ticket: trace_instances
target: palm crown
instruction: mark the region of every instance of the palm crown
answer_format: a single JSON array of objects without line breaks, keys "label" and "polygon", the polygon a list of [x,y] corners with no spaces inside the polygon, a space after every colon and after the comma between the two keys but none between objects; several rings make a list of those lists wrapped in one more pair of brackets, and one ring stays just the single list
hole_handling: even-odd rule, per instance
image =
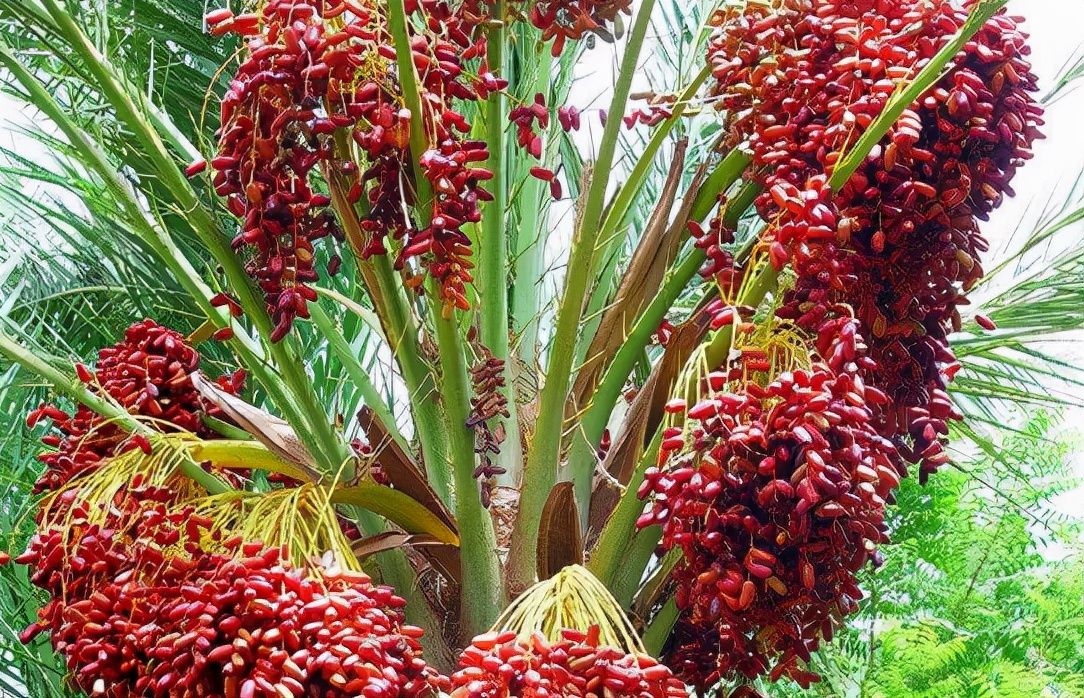
[{"label": "palm crown", "polygon": [[[267,1],[237,12],[152,0],[134,13],[39,0],[0,3],[0,18],[18,31],[0,49],[10,90],[49,119],[53,170],[12,153],[13,174],[76,193],[86,211],[57,210],[9,182],[4,195],[63,238],[63,260],[12,246],[0,350],[71,403],[29,404],[41,391],[24,389],[30,428],[51,419],[35,536],[21,559],[52,598],[23,638],[48,631],[83,691],[257,696],[321,690],[339,695],[520,692],[572,675],[574,688],[659,696],[784,676],[808,686],[810,653],[835,633],[862,596],[856,576],[887,539],[886,508],[912,463],[923,481],[947,462],[950,430],[992,449],[982,434],[999,401],[1054,400],[1032,390],[1063,367],[1028,343],[1081,324],[1079,262],[1073,249],[988,302],[986,315],[962,318],[963,295],[983,283],[981,222],[1001,200],[1042,125],[1024,37],[998,3],[857,3],[848,10],[820,0],[657,6],[656,2]],[[598,40],[616,41],[621,61],[606,109],[565,104],[576,66]],[[150,609],[125,627],[162,626],[136,642],[115,637],[90,615],[101,597]],[[632,86],[648,40],[666,49],[652,64],[670,91],[634,96]],[[1052,214],[1021,248],[1019,259],[1080,218],[1071,205]],[[547,248],[570,235],[560,289],[551,292]],[[129,644],[152,661],[88,659],[99,647]],[[602,119],[597,150],[576,142],[587,121]],[[256,596],[290,620],[272,623],[253,604]],[[191,591],[177,599],[160,592],[171,584]],[[198,603],[208,622],[185,625]],[[947,339],[963,329],[954,357]]]}]

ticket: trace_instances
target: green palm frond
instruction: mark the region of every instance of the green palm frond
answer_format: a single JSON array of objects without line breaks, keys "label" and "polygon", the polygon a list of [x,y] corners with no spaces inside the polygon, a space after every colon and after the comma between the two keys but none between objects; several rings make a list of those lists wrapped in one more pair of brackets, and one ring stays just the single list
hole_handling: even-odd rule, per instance
[{"label": "green palm frond", "polygon": [[[997,492],[959,471],[942,470],[924,488],[911,481],[903,482],[890,523],[893,543],[885,548],[885,565],[867,575],[863,587],[869,592],[857,621],[814,657],[812,667],[827,679],[812,692],[823,698],[883,698],[1078,695],[1084,663],[1084,578],[1080,574],[1083,550],[1080,546],[1082,522],[1048,512],[1053,499],[1079,486],[1068,459],[1070,444],[1049,437],[1059,428],[1057,421],[1040,412],[1019,431],[997,440],[999,455],[1017,475],[998,481]],[[979,456],[961,466],[965,469],[988,474],[996,464],[993,456]],[[764,694],[775,697],[809,695],[772,686]],[[1053,563],[1044,548],[1051,545],[1067,550],[1063,559]]]},{"label": "green palm frond", "polygon": [[1079,87],[1079,80],[1084,77],[1084,46],[1081,46],[1062,66],[1055,84],[1044,98],[1044,104],[1051,105]]}]

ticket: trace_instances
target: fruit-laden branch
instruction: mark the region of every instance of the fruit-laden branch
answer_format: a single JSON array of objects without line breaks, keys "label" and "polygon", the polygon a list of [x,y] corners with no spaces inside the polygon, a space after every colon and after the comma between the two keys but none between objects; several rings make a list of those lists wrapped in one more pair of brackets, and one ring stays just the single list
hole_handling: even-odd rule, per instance
[{"label": "fruit-laden branch", "polygon": [[[57,24],[60,33],[84,62],[120,118],[139,141],[156,174],[174,197],[180,210],[185,212],[183,218],[225,271],[241,306],[264,338],[273,336],[271,322],[264,304],[255,294],[237,256],[225,243],[215,220],[202,204],[176,161],[168,152],[159,135],[145,118],[145,114],[116,76],[117,72],[97,49],[67,11],[54,0],[40,0]],[[318,398],[295,346],[271,343],[270,352],[292,399],[278,406],[297,429],[327,472],[336,472],[347,456],[346,448],[336,435]]]},{"label": "fruit-laden branch", "polygon": [[[473,432],[469,426],[471,388],[462,338],[454,319],[433,292],[429,301],[440,349],[441,383],[440,389],[446,420],[455,487],[455,509],[461,532],[462,572],[462,632],[471,635],[489,627],[499,614],[504,600],[504,588],[501,581],[495,533],[489,513],[483,505],[474,474],[476,458]],[[430,150],[423,105],[420,98],[403,0],[391,0],[388,4],[389,22],[394,40],[404,100],[411,113],[410,136],[412,156],[417,159]],[[415,176],[414,181],[417,197],[415,210],[422,228],[430,224],[433,192],[425,176]]]},{"label": "fruit-laden branch", "polygon": [[[672,574],[677,604],[684,612],[672,656],[697,686],[729,675],[789,677],[805,685],[818,679],[802,663],[862,597],[855,576],[887,538],[883,514],[907,462],[919,463],[922,479],[946,462],[947,421],[961,418],[943,389],[955,370],[945,331],[960,296],[981,273],[971,257],[983,248],[974,219],[995,207],[1016,165],[1029,157],[1038,109],[1029,102],[1035,78],[1013,64],[1021,39],[1011,18],[994,16],[1004,2],[978,3],[968,15],[947,3],[920,9],[929,14],[915,52],[893,44],[904,39],[883,29],[883,55],[900,56],[888,75],[897,86],[892,94],[863,68],[854,73],[857,95],[850,103],[815,92],[808,120],[783,124],[770,121],[791,93],[759,75],[750,94],[743,92],[748,51],[778,52],[777,75],[793,75],[800,94],[803,70],[831,82],[833,71],[848,76],[866,60],[839,47],[810,68],[787,47],[812,41],[818,32],[798,7],[772,12],[752,5],[722,14],[714,50],[719,92],[733,115],[729,127],[749,140],[755,164],[766,167],[757,210],[768,224],[734,307],[724,309],[719,328],[690,364],[671,404],[657,468],[648,469],[640,495],[657,495],[637,525],[663,527],[662,548],[681,557]],[[762,318],[741,310],[759,307],[786,268],[794,269],[794,280]],[[772,26],[773,46],[752,29],[758,20]],[[843,14],[825,20],[844,31],[856,20]],[[933,90],[949,60],[956,60],[955,75]],[[1006,110],[999,125],[971,118],[999,113]],[[657,633],[667,635],[677,613],[668,613]],[[871,135],[844,152],[859,129]],[[637,607],[653,607],[658,599],[647,595]],[[785,620],[777,612],[781,603],[790,609]],[[1003,64],[990,56],[1003,51]]]}]

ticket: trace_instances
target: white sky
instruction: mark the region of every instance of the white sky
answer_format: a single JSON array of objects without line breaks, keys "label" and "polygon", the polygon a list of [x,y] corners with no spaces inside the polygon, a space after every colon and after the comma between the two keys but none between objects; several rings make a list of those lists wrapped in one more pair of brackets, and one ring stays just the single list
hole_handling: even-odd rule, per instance
[{"label": "white sky", "polygon": [[[1014,184],[1018,197],[1005,203],[993,216],[987,230],[992,246],[989,259],[996,259],[1019,222],[1021,230],[1029,230],[1047,198],[1062,199],[1072,183],[1084,170],[1084,85],[1049,107],[1045,132],[1049,137],[1037,145],[1034,160],[1021,170]],[[1028,17],[1026,27],[1032,35],[1032,61],[1043,91],[1048,90],[1062,66],[1078,51],[1084,49],[1084,0],[1011,0],[1009,5],[1011,12]],[[1084,336],[1047,348],[1070,362],[1084,363]],[[1084,518],[1084,487],[1056,501],[1058,511]],[[1064,437],[1075,440],[1084,429],[1084,409],[1072,409],[1065,412]],[[1084,478],[1084,451],[1078,450],[1074,457],[1077,473]],[[1081,234],[1066,236],[1078,241]],[[1084,226],[1077,226],[1078,231],[1084,232]]]}]

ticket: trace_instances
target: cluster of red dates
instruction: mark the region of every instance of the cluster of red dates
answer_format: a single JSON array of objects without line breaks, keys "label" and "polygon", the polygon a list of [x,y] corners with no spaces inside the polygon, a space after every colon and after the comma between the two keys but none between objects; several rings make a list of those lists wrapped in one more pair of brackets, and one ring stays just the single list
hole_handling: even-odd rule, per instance
[{"label": "cluster of red dates", "polygon": [[587,631],[563,630],[561,641],[551,642],[536,632],[528,641],[519,640],[515,632],[492,632],[476,637],[461,655],[458,669],[452,676],[451,698],[505,698],[509,696],[565,696],[580,698],[603,695],[618,698],[686,698],[688,694],[684,686],[665,665],[646,655],[630,654],[616,648],[600,646],[597,625]]},{"label": "cluster of red dates", "polygon": [[[218,412],[215,407],[204,405],[189,376],[200,367],[200,356],[181,334],[145,319],[126,330],[124,341],[99,351],[99,359],[93,371],[80,364],[76,366],[77,375],[91,390],[107,395],[123,408],[148,420],[150,425],[161,431],[186,431],[204,438],[213,438],[214,434],[202,423],[200,414],[207,413],[214,417]],[[145,436],[133,435],[81,404],[70,414],[54,405],[45,404],[27,415],[27,425],[32,428],[44,419],[50,419],[58,433],[43,436],[43,443],[52,449],[38,456],[45,468],[35,487],[35,494],[58,491],[69,482],[94,470],[107,458],[135,448],[150,450]],[[246,374],[241,370],[217,380],[220,388],[234,394],[239,393]]]},{"label": "cluster of red dates", "polygon": [[[261,284],[274,325],[270,340],[281,341],[317,296],[312,286],[319,278],[314,243],[324,238],[345,239],[341,216],[356,218],[361,238],[349,241],[363,257],[386,253],[389,235],[397,241],[396,268],[411,270],[410,285],[420,292],[426,275],[434,280],[445,314],[468,307],[466,285],[473,281],[470,242],[462,226],[480,221],[480,204],[493,198],[481,185],[493,175],[479,164],[489,159],[485,143],[468,138],[472,128],[457,102],[474,102],[508,86],[506,81],[494,75],[485,64],[489,3],[415,0],[405,3],[407,17],[427,29],[410,33],[410,59],[419,78],[420,115],[411,113],[401,82],[386,4],[365,0],[271,0],[250,14],[236,15],[224,8],[206,15],[212,34],[240,34],[247,41],[243,59],[222,102],[217,156],[211,161],[215,191],[226,199],[230,210],[244,221],[232,244],[246,259],[246,271]],[[629,1],[567,0],[532,4],[527,14],[559,54],[567,38],[576,39],[629,10]],[[317,178],[338,183],[343,190],[339,201],[315,190]],[[432,190],[430,200],[422,201],[407,181],[421,175]],[[422,153],[411,150],[412,122],[425,130]],[[541,140],[529,130],[524,146],[537,156],[541,154]],[[561,111],[561,124],[578,124],[578,113]],[[415,220],[403,204],[423,206],[423,220]],[[536,104],[541,124],[549,120],[544,104]],[[340,256],[332,254],[328,272],[338,270]],[[550,178],[555,197],[560,198],[559,182]],[[204,165],[196,162],[188,172],[197,175]],[[465,61],[482,59],[466,71]],[[359,153],[367,166],[358,169]]]},{"label": "cluster of red dates", "polygon": [[[384,4],[359,0],[272,0],[256,14],[236,16],[226,10],[209,14],[212,31],[242,33],[247,42],[244,58],[223,100],[214,186],[243,224],[233,246],[247,251],[247,272],[261,283],[275,326],[271,341],[283,339],[297,317],[307,317],[307,304],[315,300],[312,284],[318,279],[313,243],[324,237],[344,238],[330,196],[313,191],[316,177],[341,183],[344,201],[338,202],[339,215],[356,217],[364,239],[351,241],[362,255],[385,254],[388,235],[402,243],[395,265],[402,269],[417,259],[439,285],[440,299],[447,309],[467,307],[465,284],[472,280],[469,241],[461,226],[480,221],[479,202],[492,198],[479,184],[493,175],[477,164],[489,158],[484,143],[467,139],[472,125],[453,107],[456,100],[473,101],[506,85],[483,68],[477,76],[463,72],[462,60],[478,52],[472,24],[439,0],[409,3],[407,10],[426,24],[430,31],[412,35],[410,58],[418,74],[422,115],[411,114],[397,77],[397,61]],[[426,151],[411,153],[411,122],[418,116],[424,128]],[[423,176],[432,190],[431,200],[421,202],[406,181],[416,174]],[[404,211],[404,201],[427,206],[426,222],[413,221]],[[356,151],[363,155],[367,168],[359,172]]]},{"label": "cluster of red dates", "polygon": [[[810,366],[791,372],[750,371],[748,351],[705,382],[703,402],[689,406],[683,428],[674,427],[660,467],[650,472],[641,493],[654,499],[641,525],[663,524],[663,547],[685,553],[675,575],[682,615],[670,652],[671,666],[689,683],[705,688],[726,677],[787,676],[804,683],[817,679],[802,663],[858,605],[856,574],[885,539],[884,510],[908,463],[919,463],[922,480],[949,459],[943,448],[948,422],[960,417],[945,389],[958,367],[946,337],[959,326],[958,306],[983,273],[978,257],[987,247],[978,225],[1004,197],[1017,168],[1028,159],[1042,121],[1024,39],[1015,19],[999,12],[967,43],[937,85],[907,109],[842,188],[829,186],[834,167],[885,107],[901,82],[914,77],[962,28],[969,9],[944,0],[925,2],[786,0],[729,6],[717,12],[709,59],[732,144],[750,148],[755,176],[765,191],[755,204],[766,224],[760,243],[771,266],[792,266],[796,280],[785,290],[775,320],[808,336]],[[736,386],[728,371],[744,377]]]},{"label": "cluster of red dates", "polygon": [[[39,529],[16,562],[31,567],[31,580],[48,593],[50,599],[21,638],[27,642],[44,631],[65,660],[75,686],[93,696],[224,696],[228,698],[282,698],[306,695],[394,698],[429,695],[446,681],[421,660],[420,630],[403,624],[402,601],[390,588],[374,586],[367,576],[321,565],[319,576],[293,567],[281,549],[264,549],[260,543],[217,539],[211,523],[184,505],[178,488],[151,484],[140,473],[103,503],[85,482],[111,459],[137,448],[149,453],[153,446],[147,436],[133,435],[81,405],[73,416],[46,404],[29,415],[30,425],[49,418],[59,433],[44,438],[53,449],[40,457],[46,468],[35,490],[46,495],[38,514]],[[200,355],[177,333],[147,320],[132,326],[121,343],[101,350],[97,368],[77,367],[88,388],[117,402],[157,432],[191,432],[205,439],[217,438],[200,419],[215,408],[204,405],[190,378],[200,365]],[[224,391],[237,392],[241,387],[241,373],[218,380]]]}]

